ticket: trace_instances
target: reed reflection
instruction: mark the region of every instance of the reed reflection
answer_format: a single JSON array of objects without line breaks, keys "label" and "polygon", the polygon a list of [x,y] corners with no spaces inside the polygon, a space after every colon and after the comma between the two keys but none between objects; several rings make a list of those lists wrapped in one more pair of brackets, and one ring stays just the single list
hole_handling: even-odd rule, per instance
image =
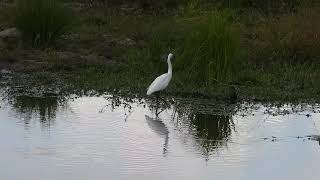
[{"label": "reed reflection", "polygon": [[205,114],[194,114],[189,118],[191,118],[191,122],[190,126],[192,126],[193,132],[195,136],[196,140],[200,145],[202,147],[203,153],[205,156],[209,156],[211,152],[220,147],[226,145],[228,138],[229,135],[231,135],[230,120],[230,116],[217,115]]},{"label": "reed reflection", "polygon": [[58,97],[53,96],[43,97],[35,97],[23,95],[21,96],[17,96],[12,99],[12,106],[21,117],[22,115],[25,125],[29,124],[33,117],[38,117],[42,126],[50,126],[54,119],[55,119],[56,115],[59,105],[59,101]]},{"label": "reed reflection", "polygon": [[[180,131],[185,131],[181,133],[187,134],[192,136],[195,143],[194,144],[204,157],[208,160],[210,155],[215,152],[221,147],[227,145],[228,137],[231,135],[232,129],[234,126],[232,119],[233,111],[232,112],[233,106],[231,105],[208,104],[207,106],[202,106],[195,102],[196,103],[190,102],[186,103],[178,102],[174,107],[175,118],[173,118],[176,129]],[[190,136],[186,137],[189,138]]]}]

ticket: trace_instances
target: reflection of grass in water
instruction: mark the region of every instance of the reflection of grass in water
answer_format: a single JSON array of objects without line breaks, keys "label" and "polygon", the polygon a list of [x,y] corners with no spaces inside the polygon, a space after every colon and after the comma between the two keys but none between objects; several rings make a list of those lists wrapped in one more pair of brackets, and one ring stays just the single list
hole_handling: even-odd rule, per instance
[{"label": "reflection of grass in water", "polygon": [[16,110],[16,111],[25,116],[27,117],[25,119],[24,117],[25,124],[29,124],[33,115],[39,116],[40,121],[42,125],[46,125],[44,126],[50,125],[51,121],[55,118],[57,109],[59,105],[57,97],[40,97],[22,96],[18,96],[13,99],[13,106]]},{"label": "reflection of grass in water", "polygon": [[234,105],[218,104],[214,104],[204,101],[193,99],[195,100],[178,100],[174,106],[175,111],[177,115],[176,121],[175,123],[177,127],[175,128],[181,131],[188,131],[183,133],[191,134],[194,138],[196,142],[196,145],[205,157],[208,158],[211,153],[217,151],[218,148],[227,144],[228,137],[231,133],[233,127],[232,116],[234,112]]},{"label": "reflection of grass in water", "polygon": [[192,134],[196,142],[196,145],[205,157],[208,158],[212,152],[216,151],[222,146],[226,146],[228,137],[231,133],[231,129],[232,125],[231,116],[218,115],[208,114],[201,114],[197,113],[192,115],[192,112],[187,112],[187,117],[182,114],[186,112],[182,112],[180,116],[178,112],[177,123],[178,126],[183,126],[184,128],[188,128],[188,134]]},{"label": "reflection of grass in water", "polygon": [[217,115],[203,114],[192,114],[194,115],[190,115],[191,120],[191,124],[194,129],[194,134],[198,140],[198,141],[205,151],[205,153],[209,153],[219,147],[225,145],[229,135],[231,134],[230,121],[230,116]]}]

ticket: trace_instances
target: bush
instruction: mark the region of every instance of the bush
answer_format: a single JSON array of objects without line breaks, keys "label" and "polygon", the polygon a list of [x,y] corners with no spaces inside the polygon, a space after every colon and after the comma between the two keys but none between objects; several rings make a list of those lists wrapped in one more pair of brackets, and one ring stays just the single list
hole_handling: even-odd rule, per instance
[{"label": "bush", "polygon": [[24,38],[32,41],[32,44],[36,46],[45,46],[51,43],[64,33],[66,31],[70,21],[70,17],[66,8],[59,1],[55,0],[17,0],[15,6],[13,13],[14,22],[16,26],[22,33]]}]

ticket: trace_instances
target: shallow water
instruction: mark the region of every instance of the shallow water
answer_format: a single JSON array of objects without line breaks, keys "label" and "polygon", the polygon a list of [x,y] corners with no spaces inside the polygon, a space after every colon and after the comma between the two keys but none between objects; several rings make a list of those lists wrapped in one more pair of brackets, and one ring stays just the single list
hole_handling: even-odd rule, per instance
[{"label": "shallow water", "polygon": [[60,100],[57,96],[44,98],[38,97],[19,96],[3,99],[0,104],[0,148],[1,157],[0,166],[0,179],[46,179],[50,180],[63,179],[73,180],[86,179],[160,179],[235,179],[239,180],[262,179],[318,180],[320,176],[318,169],[320,162],[320,148],[319,144],[320,116],[318,105],[273,105],[251,104],[246,103],[231,105],[224,105],[213,102],[193,99],[173,99],[159,106],[154,102],[141,99],[124,99],[107,95],[98,97],[83,97]]}]

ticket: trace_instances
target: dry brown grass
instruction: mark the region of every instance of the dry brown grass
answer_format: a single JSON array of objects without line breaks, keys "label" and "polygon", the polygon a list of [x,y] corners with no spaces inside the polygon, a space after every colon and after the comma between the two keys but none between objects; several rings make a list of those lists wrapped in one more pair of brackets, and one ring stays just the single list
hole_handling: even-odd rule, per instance
[{"label": "dry brown grass", "polygon": [[255,38],[250,42],[249,51],[250,59],[260,61],[256,63],[264,62],[265,64],[272,63],[283,63],[298,64],[317,61],[320,57],[320,25],[319,21],[320,17],[320,8],[304,8],[293,14],[287,14],[277,18],[268,18],[261,23],[256,25],[254,29]]}]

